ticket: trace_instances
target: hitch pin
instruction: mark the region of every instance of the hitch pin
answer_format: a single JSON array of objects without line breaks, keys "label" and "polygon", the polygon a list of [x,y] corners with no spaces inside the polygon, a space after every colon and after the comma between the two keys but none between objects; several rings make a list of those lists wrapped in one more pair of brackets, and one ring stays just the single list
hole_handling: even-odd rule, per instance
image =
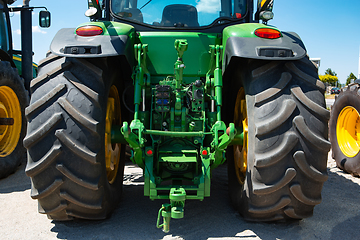
[{"label": "hitch pin", "polygon": [[[159,228],[163,227],[163,232],[168,233],[170,228],[171,212],[171,204],[163,204],[158,213],[157,224],[157,228]],[[160,226],[160,221],[162,215],[163,219],[163,222]]]}]

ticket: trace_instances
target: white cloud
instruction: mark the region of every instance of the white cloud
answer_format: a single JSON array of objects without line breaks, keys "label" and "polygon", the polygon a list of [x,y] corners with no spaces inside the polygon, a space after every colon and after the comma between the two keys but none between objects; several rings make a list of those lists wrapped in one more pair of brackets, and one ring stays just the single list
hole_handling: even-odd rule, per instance
[{"label": "white cloud", "polygon": [[39,26],[32,26],[32,32],[35,33],[40,33],[45,34],[48,32],[41,30]]},{"label": "white cloud", "polygon": [[[32,26],[32,32],[35,33],[47,34],[47,32],[42,30],[40,27],[36,26]],[[12,31],[14,32],[12,33],[16,34],[21,35],[21,29],[17,29]]]},{"label": "white cloud", "polygon": [[212,13],[216,13],[220,11],[221,5],[220,0],[200,0],[195,2],[197,3],[196,7],[198,12]]}]

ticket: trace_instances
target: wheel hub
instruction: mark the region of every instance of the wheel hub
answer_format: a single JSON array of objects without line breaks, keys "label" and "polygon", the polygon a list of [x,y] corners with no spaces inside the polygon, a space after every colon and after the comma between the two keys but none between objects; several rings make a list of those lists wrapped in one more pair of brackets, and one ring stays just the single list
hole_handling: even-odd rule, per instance
[{"label": "wheel hub", "polygon": [[105,120],[106,123],[105,128],[105,157],[107,176],[109,183],[111,184],[115,181],[118,170],[119,163],[120,159],[121,145],[116,143],[117,144],[111,144],[111,131],[112,125],[121,125],[121,113],[119,96],[117,88],[114,86],[112,86],[109,95],[107,103],[106,119]]},{"label": "wheel hub", "polygon": [[10,87],[4,86],[0,86],[0,119],[12,119],[11,122],[13,124],[9,124],[6,122],[2,122],[7,124],[0,125],[0,157],[5,157],[9,155],[13,152],[16,147],[19,140],[22,126],[22,120],[21,109],[19,101],[14,91]]},{"label": "wheel hub", "polygon": [[359,153],[360,149],[360,116],[357,110],[351,106],[347,106],[343,108],[338,117],[337,122],[336,130],[337,140],[340,148],[343,154],[348,157],[355,157]]},{"label": "wheel hub", "polygon": [[239,183],[243,184],[245,180],[247,165],[247,160],[248,138],[248,125],[246,108],[245,93],[242,87],[237,94],[237,98],[235,104],[235,108],[234,119],[235,127],[242,126],[243,130],[243,145],[234,145],[234,160],[235,170]]}]

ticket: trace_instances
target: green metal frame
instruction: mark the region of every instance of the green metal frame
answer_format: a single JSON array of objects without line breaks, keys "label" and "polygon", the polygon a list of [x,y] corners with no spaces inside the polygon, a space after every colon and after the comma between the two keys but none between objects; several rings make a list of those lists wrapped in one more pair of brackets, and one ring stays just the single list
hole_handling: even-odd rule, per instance
[{"label": "green metal frame", "polygon": [[[242,145],[244,136],[242,127],[235,128],[232,122],[227,127],[221,118],[222,107],[223,73],[223,63],[225,45],[229,37],[258,38],[254,33],[256,29],[264,27],[274,29],[263,24],[253,23],[238,24],[226,27],[222,33],[179,32],[173,31],[142,31],[135,33],[135,29],[128,24],[105,21],[83,23],[79,26],[93,25],[101,27],[103,31],[102,35],[108,35],[112,36],[123,35],[129,36],[132,42],[135,59],[135,64],[132,75],[134,88],[134,113],[133,120],[129,123],[124,121],[122,126],[113,126],[112,133],[112,143],[128,143],[132,150],[131,160],[144,170],[144,195],[152,199],[170,199],[170,204],[163,204],[158,213],[157,226],[168,232],[171,218],[182,218],[184,214],[185,201],[189,199],[202,200],[210,195],[210,186],[211,170],[225,162],[225,150],[230,144]],[[173,58],[174,64],[168,63]]]},{"label": "green metal frame", "polygon": [[[211,170],[223,163],[225,159],[225,149],[239,134],[232,123],[227,127],[221,119],[222,97],[222,71],[221,67],[222,45],[209,45],[207,54],[208,69],[197,76],[193,73],[185,74],[185,62],[183,57],[191,46],[186,39],[174,39],[174,47],[177,53],[177,58],[173,66],[174,75],[165,77],[150,74],[154,72],[148,70],[148,59],[152,44],[134,44],[135,55],[137,64],[133,74],[135,113],[131,123],[124,122],[119,135],[118,126],[113,127],[113,142],[121,142],[125,140],[133,150],[131,160],[140,167],[144,169],[144,195],[152,199],[170,199],[170,205],[163,205],[158,214],[164,218],[164,224],[159,224],[159,218],[157,225],[167,231],[169,224],[169,218],[180,218],[184,215],[171,209],[175,208],[182,212],[187,199],[193,199],[202,200],[210,195],[210,186]],[[162,88],[167,89],[166,97],[172,96],[171,105],[163,107],[157,104],[157,96],[163,95]],[[202,97],[194,98],[189,106],[191,113],[184,105],[184,100],[189,92],[194,96],[200,92]],[[205,106],[205,95],[208,99],[208,103],[213,102],[214,108],[212,112]],[[193,85],[184,80],[184,76],[192,79],[203,78],[203,81],[198,80]],[[151,106],[149,110],[144,111],[144,101],[151,101]],[[181,191],[181,200],[177,201],[172,200],[178,191]],[[162,129],[165,124],[167,127],[166,131]],[[214,35],[210,35],[213,39],[215,43]]]},{"label": "green metal frame", "polygon": [[[159,211],[157,227],[163,227],[163,231],[169,231],[170,218],[182,218],[186,199],[193,199],[202,200],[210,195],[210,186],[211,170],[225,162],[225,150],[230,144],[243,145],[243,131],[241,127],[236,128],[232,122],[227,127],[221,118],[223,81],[222,76],[222,65],[224,54],[222,42],[226,43],[226,38],[231,36],[256,37],[253,32],[258,28],[267,26],[260,24],[244,24],[226,28],[222,39],[216,34],[183,33],[163,32],[140,32],[134,42],[134,54],[136,62],[133,73],[134,97],[135,112],[131,123],[123,122],[123,126],[114,126],[112,133],[112,142],[128,143],[132,150],[131,160],[144,170],[144,194],[152,200],[159,199],[169,199],[171,204],[164,204]],[[193,97],[190,103],[184,103],[188,93],[194,97],[199,91],[202,95],[198,98]],[[174,194],[181,191],[181,200],[173,202]],[[164,64],[163,59],[174,59],[174,64]],[[158,105],[158,101],[169,103],[169,105]],[[180,211],[172,214],[174,207]],[[171,42],[174,50],[168,50]],[[126,32],[133,32],[130,27]],[[162,216],[164,222],[160,224]],[[109,23],[102,26],[110,26]],[[162,98],[157,96],[167,96]]]}]

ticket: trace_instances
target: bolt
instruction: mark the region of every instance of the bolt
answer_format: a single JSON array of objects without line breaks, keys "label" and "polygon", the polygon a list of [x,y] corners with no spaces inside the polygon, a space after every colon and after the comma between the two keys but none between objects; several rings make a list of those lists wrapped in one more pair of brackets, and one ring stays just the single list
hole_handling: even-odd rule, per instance
[{"label": "bolt", "polygon": [[201,80],[196,80],[195,82],[195,86],[199,88],[203,85],[202,84]]}]

